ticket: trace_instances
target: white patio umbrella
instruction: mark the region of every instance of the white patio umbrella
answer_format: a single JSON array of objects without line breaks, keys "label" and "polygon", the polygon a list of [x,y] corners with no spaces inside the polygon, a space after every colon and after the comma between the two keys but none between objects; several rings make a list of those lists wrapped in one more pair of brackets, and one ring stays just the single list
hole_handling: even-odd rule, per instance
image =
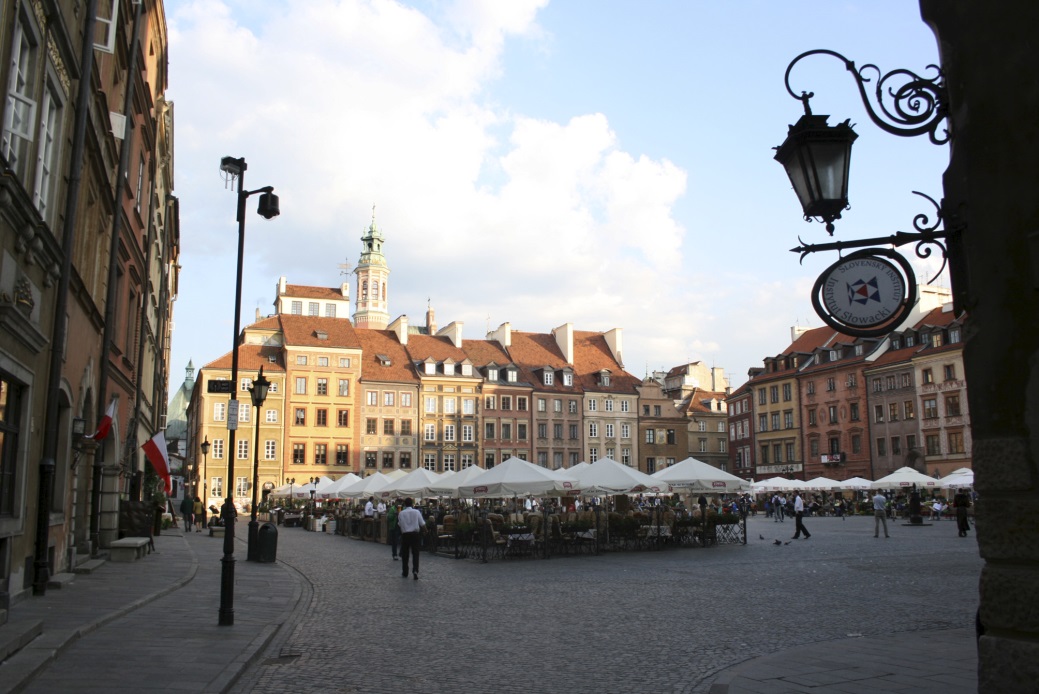
[{"label": "white patio umbrella", "polygon": [[339,491],[340,498],[360,498],[370,496],[374,496],[374,493],[388,484],[391,480],[385,475],[379,472],[375,472],[367,477],[361,479]]},{"label": "white patio umbrella", "polygon": [[[633,493],[667,493],[670,489],[669,484],[607,457],[599,460],[585,467],[576,470],[576,475],[582,495],[611,495]],[[571,468],[568,472],[575,470]]]},{"label": "white patio umbrella", "polygon": [[974,475],[973,471],[967,468],[963,468],[950,473],[949,475],[938,480],[938,486],[943,489],[956,488],[965,488],[972,487],[974,483]]},{"label": "white patio umbrella", "polygon": [[459,486],[465,484],[486,471],[484,468],[473,465],[458,471],[446,474],[439,478],[434,484],[430,485],[431,496],[438,496],[455,498],[459,498]]},{"label": "white patio umbrella", "polygon": [[853,477],[840,482],[841,489],[851,491],[859,491],[870,490],[873,481],[861,477]]},{"label": "white patio umbrella", "polygon": [[841,482],[825,477],[820,477],[814,478],[805,482],[805,488],[810,490],[817,491],[832,492],[841,490]]},{"label": "white patio umbrella", "polygon": [[353,473],[347,473],[347,474],[332,482],[332,484],[323,487],[317,492],[317,496],[323,499],[332,499],[339,498],[339,495],[342,490],[361,479],[359,476]]},{"label": "white patio umbrella", "polygon": [[576,478],[553,475],[551,471],[515,457],[512,457],[459,486],[459,495],[465,497],[505,497],[546,495],[551,496],[576,494],[580,491]]},{"label": "white patio umbrella", "polygon": [[928,488],[932,489],[937,487],[938,481],[932,477],[919,472],[910,467],[902,467],[894,472],[873,482],[872,481],[871,488],[876,489],[908,488],[915,484],[917,487]]},{"label": "white patio umbrella", "polygon": [[755,493],[765,493],[775,491],[784,491],[788,488],[784,485],[790,480],[782,477],[773,477],[751,483],[751,490]]},{"label": "white patio umbrella", "polygon": [[651,476],[668,484],[674,489],[680,489],[685,492],[700,491],[709,491],[719,493],[732,492],[751,489],[751,483],[727,472],[721,470],[702,461],[690,457],[680,462],[658,471]]},{"label": "white patio umbrella", "polygon": [[388,499],[396,497],[425,497],[434,495],[429,490],[431,485],[435,484],[443,475],[428,470],[420,467],[391,482],[377,491],[375,496],[381,499]]}]

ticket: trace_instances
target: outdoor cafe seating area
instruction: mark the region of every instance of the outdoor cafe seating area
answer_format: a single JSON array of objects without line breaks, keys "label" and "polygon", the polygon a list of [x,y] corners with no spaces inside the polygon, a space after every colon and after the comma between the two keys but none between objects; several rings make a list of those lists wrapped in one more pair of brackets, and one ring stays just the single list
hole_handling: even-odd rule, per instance
[{"label": "outdoor cafe seating area", "polygon": [[[375,473],[363,478],[351,474],[335,481],[325,478],[314,483],[275,490],[272,501],[288,499],[278,517],[287,524],[382,544],[390,541],[386,507],[410,496],[427,521],[421,549],[445,556],[483,561],[574,556],[622,551],[644,551],[746,544],[746,516],[754,507],[753,495],[768,495],[775,490],[810,490],[833,493],[914,483],[924,488],[940,485],[940,480],[912,478],[908,468],[889,478],[838,482],[820,478],[809,483],[778,479],[753,484],[691,458],[650,476],[609,459],[554,472],[514,457],[488,470],[475,467],[442,475],[420,468],[411,472]],[[364,508],[369,499],[384,510],[366,516]],[[964,471],[957,471],[956,484],[968,483]],[[702,511],[698,504],[704,496],[709,500]]]}]

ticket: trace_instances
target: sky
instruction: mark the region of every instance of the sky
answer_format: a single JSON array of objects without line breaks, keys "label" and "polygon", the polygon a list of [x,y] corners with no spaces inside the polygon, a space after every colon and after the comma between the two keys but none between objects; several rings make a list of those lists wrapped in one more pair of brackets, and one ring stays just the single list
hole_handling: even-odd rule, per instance
[{"label": "sky", "polygon": [[[360,238],[374,216],[385,237],[391,319],[407,314],[411,325],[422,325],[429,304],[439,326],[462,321],[465,339],[480,339],[506,321],[517,331],[545,332],[569,322],[578,330],[623,329],[623,367],[637,377],[696,360],[724,369],[734,389],[747,380],[747,371],[789,346],[792,326],[820,327],[809,298],[812,284],[838,254],[821,252],[798,262],[793,246],[911,231],[916,214],[934,215],[934,208],[913,190],[940,200],[949,146],[886,134],[870,121],[852,77],[837,58],[816,55],[798,62],[790,76],[794,91],[813,91],[812,112],[830,115],[831,125],[849,118],[859,136],[853,147],[848,209],[831,240],[820,223],[807,223],[774,150],[804,110],[783,85],[787,65],[804,51],[825,47],[886,72],[902,68],[933,78],[939,50],[915,3],[905,0],[682,1],[678,0],[165,0],[169,37],[169,99],[175,103],[175,193],[180,200],[181,272],[172,339],[171,392],[175,392],[190,359],[198,369],[232,349],[238,227],[235,189],[218,170],[223,155],[247,159],[246,190],[274,186],[282,214],[269,222],[256,214],[257,195],[247,204],[241,326],[272,313],[277,281],[333,288],[348,280],[361,252]],[[921,284],[932,278],[940,263],[912,258]]]}]

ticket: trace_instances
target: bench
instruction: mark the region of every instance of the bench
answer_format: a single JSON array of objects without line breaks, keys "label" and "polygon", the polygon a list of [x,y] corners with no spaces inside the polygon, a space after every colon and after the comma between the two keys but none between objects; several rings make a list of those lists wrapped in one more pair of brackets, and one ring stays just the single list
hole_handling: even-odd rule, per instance
[{"label": "bench", "polygon": [[152,540],[147,537],[126,537],[112,542],[109,548],[110,560],[117,562],[131,562],[141,558],[150,552]]}]

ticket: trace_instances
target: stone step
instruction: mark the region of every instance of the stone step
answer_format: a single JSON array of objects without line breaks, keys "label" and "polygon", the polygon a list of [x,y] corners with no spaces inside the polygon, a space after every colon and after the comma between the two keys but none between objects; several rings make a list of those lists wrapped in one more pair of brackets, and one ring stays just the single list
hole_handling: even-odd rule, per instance
[{"label": "stone step", "polygon": [[97,558],[95,559],[90,559],[79,564],[74,569],[74,573],[79,574],[89,574],[96,570],[105,564],[105,558]]},{"label": "stone step", "polygon": [[74,573],[57,573],[50,577],[47,583],[47,588],[60,589],[74,580],[76,576]]},{"label": "stone step", "polygon": [[43,620],[16,620],[4,624],[5,628],[0,633],[0,662],[5,661],[9,657],[23,648],[42,633]]}]

